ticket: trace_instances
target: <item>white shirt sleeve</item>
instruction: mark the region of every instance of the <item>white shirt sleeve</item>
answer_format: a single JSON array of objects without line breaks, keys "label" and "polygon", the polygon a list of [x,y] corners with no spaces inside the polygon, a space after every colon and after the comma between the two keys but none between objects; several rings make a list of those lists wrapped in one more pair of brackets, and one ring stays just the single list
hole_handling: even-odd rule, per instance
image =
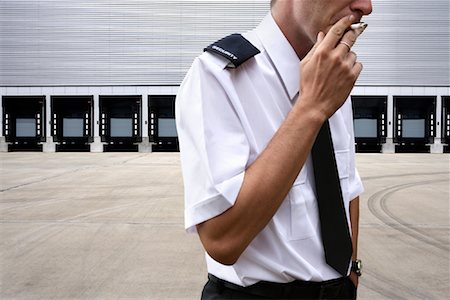
[{"label": "white shirt sleeve", "polygon": [[347,111],[346,116],[346,126],[348,130],[350,137],[350,142],[349,149],[350,147],[350,152],[349,159],[350,157],[349,166],[349,197],[350,201],[354,199],[360,195],[364,192],[364,188],[363,184],[356,167],[355,160],[355,139],[354,134],[353,115],[351,98],[349,97],[344,106]]},{"label": "white shirt sleeve", "polygon": [[176,121],[181,153],[181,161],[185,191],[185,227],[188,232],[196,232],[196,225],[219,215],[234,205],[243,181],[245,170],[249,157],[250,147],[240,121],[232,104],[223,86],[229,78],[228,72],[219,65],[210,54],[205,54],[196,59],[181,86],[176,99]]}]

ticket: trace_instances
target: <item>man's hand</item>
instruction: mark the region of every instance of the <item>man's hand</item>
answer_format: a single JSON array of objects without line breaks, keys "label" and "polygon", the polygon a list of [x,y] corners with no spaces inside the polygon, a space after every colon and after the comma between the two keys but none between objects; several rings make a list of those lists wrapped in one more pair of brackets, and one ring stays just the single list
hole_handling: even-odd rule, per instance
[{"label": "man's hand", "polygon": [[362,33],[364,29],[354,30],[348,30],[355,18],[349,17],[344,17],[335,24],[325,36],[321,31],[318,35],[318,39],[315,45],[302,61],[301,66],[301,81],[300,85],[301,97],[305,101],[310,101],[310,105],[320,112],[322,116],[326,119],[333,115],[335,111],[340,108],[348,97],[354,85],[362,70],[362,64],[357,61],[357,56],[351,49],[355,42],[358,36]]},{"label": "man's hand", "polygon": [[350,280],[352,281],[356,288],[358,288],[359,281],[359,277],[355,272],[351,272],[349,278],[350,276]]}]

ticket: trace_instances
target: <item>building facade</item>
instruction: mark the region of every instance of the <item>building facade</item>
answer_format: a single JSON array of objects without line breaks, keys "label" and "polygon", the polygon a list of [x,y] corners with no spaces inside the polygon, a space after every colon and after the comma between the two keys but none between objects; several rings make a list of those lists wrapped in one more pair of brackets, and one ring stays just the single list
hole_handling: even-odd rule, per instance
[{"label": "building facade", "polygon": [[[0,116],[0,151],[31,150],[50,152],[57,151],[142,151],[178,151],[178,145],[174,117],[174,101],[178,88],[192,61],[208,44],[230,33],[243,32],[256,26],[269,11],[269,0],[126,0],[2,0],[0,4]],[[450,5],[448,0],[419,1],[415,0],[373,0],[374,13],[363,20],[370,25],[354,48],[365,68],[352,93],[357,151],[394,152],[414,151],[439,153],[449,151],[450,133]]]}]

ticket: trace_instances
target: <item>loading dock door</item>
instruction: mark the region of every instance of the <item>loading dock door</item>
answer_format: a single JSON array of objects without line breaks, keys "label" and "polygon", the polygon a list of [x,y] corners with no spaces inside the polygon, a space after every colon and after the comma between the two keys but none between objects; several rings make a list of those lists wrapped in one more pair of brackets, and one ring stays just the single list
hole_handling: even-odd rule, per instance
[{"label": "loading dock door", "polygon": [[89,149],[89,143],[93,141],[92,124],[92,114],[93,96],[54,96],[51,98],[52,116],[52,134],[54,142],[60,143],[57,146],[57,151],[69,150],[72,149],[88,151]]},{"label": "loading dock door", "polygon": [[153,147],[153,151],[158,152],[175,152],[179,151],[178,136],[176,128],[175,115],[175,96],[169,95],[170,96],[165,95],[163,96],[149,96],[149,114],[150,118],[149,131],[150,141],[154,143]]},{"label": "loading dock door", "polygon": [[383,96],[352,96],[352,100],[354,120],[354,127],[356,146],[356,150],[359,152],[381,152],[382,144],[386,141],[387,127],[387,120],[386,116],[387,108],[387,97]]},{"label": "loading dock door", "polygon": [[442,143],[447,145],[444,148],[445,152],[449,152],[450,150],[450,96],[446,96],[442,97],[442,116],[443,114],[442,123]]},{"label": "loading dock door", "polygon": [[100,96],[100,131],[102,142],[108,143],[108,146],[104,149],[107,151],[114,151],[114,148],[130,151],[137,151],[137,143],[142,141],[141,130],[141,96]]},{"label": "loading dock door", "polygon": [[117,116],[115,117],[111,117],[110,120],[110,137],[113,138],[132,138],[133,136],[133,118],[131,117],[124,117]]},{"label": "loading dock door", "polygon": [[9,148],[11,150],[41,150],[42,146],[38,143],[45,141],[45,96],[5,96],[2,98],[3,102],[3,134],[5,137],[6,142],[10,143]]},{"label": "loading dock door", "polygon": [[16,120],[16,137],[35,137],[37,134],[37,127],[36,116],[31,114],[30,115],[22,114],[21,118],[18,117]]},{"label": "loading dock door", "polygon": [[403,96],[394,97],[395,126],[394,127],[394,142],[398,143],[400,147],[408,147],[412,146],[417,147],[423,147],[434,142],[435,130],[435,125],[436,98],[431,96],[430,97],[422,96],[411,97]]}]

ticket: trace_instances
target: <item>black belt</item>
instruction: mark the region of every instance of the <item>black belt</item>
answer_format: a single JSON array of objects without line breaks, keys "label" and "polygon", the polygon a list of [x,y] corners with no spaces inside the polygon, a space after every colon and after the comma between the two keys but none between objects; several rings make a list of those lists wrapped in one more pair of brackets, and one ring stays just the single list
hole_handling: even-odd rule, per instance
[{"label": "black belt", "polygon": [[220,286],[245,293],[266,298],[280,299],[283,298],[289,298],[293,295],[302,295],[302,298],[307,299],[316,298],[314,299],[326,298],[325,295],[330,295],[337,294],[345,287],[348,277],[343,277],[327,281],[319,282],[313,282],[296,280],[288,283],[280,283],[264,281],[260,281],[252,285],[245,287],[240,286],[221,279],[211,274],[208,274],[209,280]]}]

